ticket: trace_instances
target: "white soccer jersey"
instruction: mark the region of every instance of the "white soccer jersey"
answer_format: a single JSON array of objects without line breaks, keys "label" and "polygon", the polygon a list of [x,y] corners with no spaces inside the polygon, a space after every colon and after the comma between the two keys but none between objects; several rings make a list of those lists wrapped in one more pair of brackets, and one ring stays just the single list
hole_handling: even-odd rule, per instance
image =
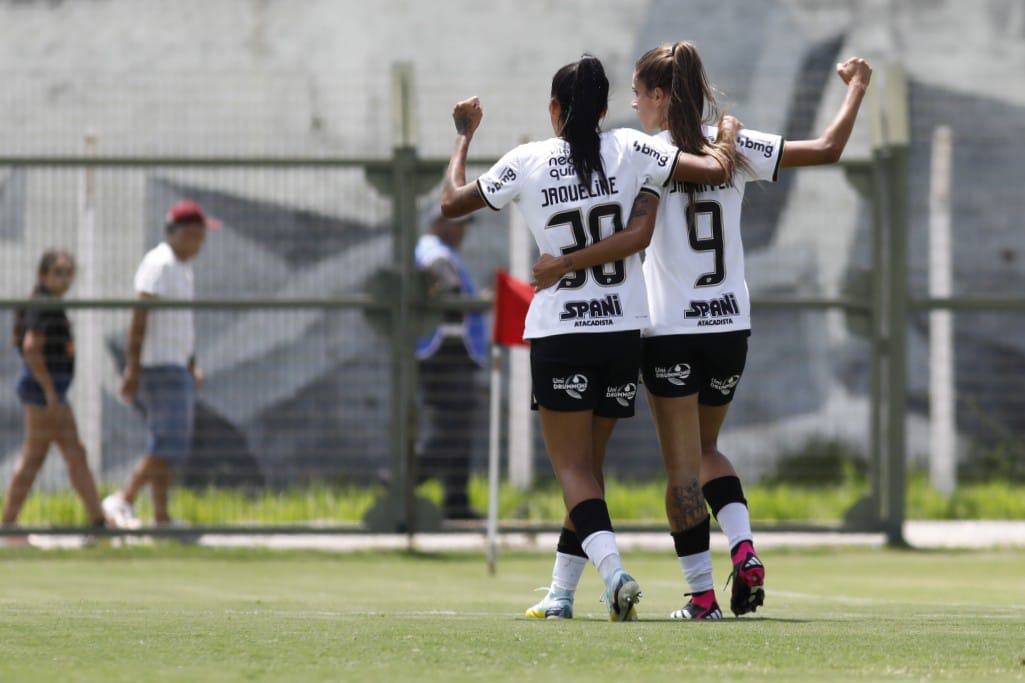
[{"label": "white soccer jersey", "polygon": [[[670,185],[659,206],[655,231],[645,255],[643,270],[648,291],[651,323],[643,332],[644,336],[711,333],[750,329],[750,301],[745,277],[743,245],[741,238],[741,210],[746,182],[777,179],[783,144],[781,136],[743,129],[738,134],[737,149],[747,160],[752,169],[747,172],[738,169],[732,186],[699,186],[695,199],[695,232],[688,231],[686,214],[689,200],[686,183],[675,181]],[[718,132],[715,127],[703,126],[703,132],[711,142]],[[655,136],[669,142],[672,138],[667,130]]]},{"label": "white soccer jersey", "polygon": [[[497,210],[516,200],[542,254],[560,255],[579,250],[626,227],[635,198],[642,189],[661,196],[677,162],[677,150],[672,144],[631,129],[616,129],[600,133],[601,156],[607,181],[595,174],[589,185],[584,185],[572,168],[569,143],[558,138],[524,144],[510,151],[477,180],[480,193],[490,207]],[[524,339],[570,333],[639,330],[649,325],[647,299],[639,254],[634,254],[623,260],[572,273],[557,284],[535,294],[525,321]]]}]

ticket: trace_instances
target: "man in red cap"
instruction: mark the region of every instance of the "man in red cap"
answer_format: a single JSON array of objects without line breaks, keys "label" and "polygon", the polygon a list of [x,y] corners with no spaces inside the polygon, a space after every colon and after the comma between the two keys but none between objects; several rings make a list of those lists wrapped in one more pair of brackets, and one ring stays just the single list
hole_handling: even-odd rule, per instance
[{"label": "man in red cap", "polygon": [[[202,383],[202,374],[195,361],[194,345],[195,339],[193,310],[189,308],[135,308],[132,313],[126,352],[126,362],[120,392],[122,398],[140,408],[145,418],[148,435],[146,451],[123,489],[103,499],[104,512],[117,526],[133,528],[139,525],[134,509],[135,497],[148,482],[150,486],[156,525],[169,525],[168,498],[171,465],[183,465],[189,456],[193,429],[195,388]],[[138,298],[143,300],[168,299],[191,301],[194,297],[194,282],[191,261],[201,251],[208,229],[220,228],[220,222],[209,218],[195,201],[183,200],[174,204],[167,213],[164,240],[146,254],[136,272],[134,282]]]}]

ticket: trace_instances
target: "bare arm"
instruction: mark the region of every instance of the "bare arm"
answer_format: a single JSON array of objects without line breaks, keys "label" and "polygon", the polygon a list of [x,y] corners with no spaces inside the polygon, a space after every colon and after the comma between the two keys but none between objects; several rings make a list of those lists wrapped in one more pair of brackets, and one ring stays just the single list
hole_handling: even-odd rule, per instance
[{"label": "bare arm", "polygon": [[43,390],[47,407],[55,406],[59,403],[53,379],[46,366],[44,353],[45,339],[45,333],[31,329],[26,331],[23,343],[22,352],[23,358],[33,377]]},{"label": "bare arm", "polygon": [[852,132],[860,106],[871,78],[872,68],[863,58],[852,58],[836,67],[838,75],[848,86],[845,97],[836,115],[821,136],[813,140],[786,141],[779,165],[785,168],[835,163],[839,160]]},{"label": "bare arm", "polygon": [[476,183],[466,184],[465,169],[468,150],[474,133],[481,121],[483,114],[479,98],[473,97],[456,104],[453,110],[453,117],[457,134],[453,151],[443,181],[441,207],[443,215],[449,218],[458,218],[484,207],[486,203],[481,196]]},{"label": "bare arm", "polygon": [[641,191],[636,198],[626,228],[583,249],[559,256],[543,254],[533,267],[533,285],[536,291],[549,287],[571,272],[622,259],[647,247],[653,234],[659,199],[653,192]]},{"label": "bare arm", "polygon": [[721,185],[731,180],[735,155],[736,139],[741,123],[733,116],[724,116],[718,131],[718,136],[713,148],[717,151],[716,155],[696,155],[684,152],[679,152],[673,175],[674,180],[713,185]]},{"label": "bare arm", "polygon": [[[121,397],[126,401],[133,401],[137,393],[141,366],[141,351],[146,332],[148,313],[148,308],[134,308],[132,312],[126,349],[126,362],[120,390]],[[155,296],[139,292],[138,298],[144,300],[157,298]]]}]

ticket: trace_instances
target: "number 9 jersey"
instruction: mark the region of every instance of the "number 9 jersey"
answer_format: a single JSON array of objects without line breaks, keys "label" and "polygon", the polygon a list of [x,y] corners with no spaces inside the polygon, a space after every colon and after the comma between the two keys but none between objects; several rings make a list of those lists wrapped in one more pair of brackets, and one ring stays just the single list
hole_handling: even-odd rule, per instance
[{"label": "number 9 jersey", "polygon": [[[661,197],[677,163],[677,148],[670,143],[629,128],[600,132],[600,149],[605,178],[596,172],[585,185],[573,169],[569,143],[559,137],[520,145],[503,156],[493,167],[476,180],[480,194],[491,208],[497,210],[516,200],[541,253],[557,256],[580,250],[625,228],[636,197],[642,190]],[[529,339],[562,334],[638,330],[649,326],[647,298],[639,253],[625,259],[570,273],[554,286],[538,291],[532,300],[525,322],[524,339]]]},{"label": "number 9 jersey", "polygon": [[[738,166],[732,185],[696,185],[694,229],[688,229],[689,183],[673,181],[658,207],[657,220],[651,243],[646,251],[643,267],[649,298],[651,325],[642,331],[643,336],[657,336],[750,330],[750,301],[746,281],[741,233],[741,213],[745,184],[749,182],[777,179],[784,144],[781,136],[743,129],[738,133],[737,150],[746,160],[750,168],[745,170]],[[716,127],[703,126],[703,134],[711,143],[717,134]],[[670,132],[663,131],[656,136],[670,145]]]}]

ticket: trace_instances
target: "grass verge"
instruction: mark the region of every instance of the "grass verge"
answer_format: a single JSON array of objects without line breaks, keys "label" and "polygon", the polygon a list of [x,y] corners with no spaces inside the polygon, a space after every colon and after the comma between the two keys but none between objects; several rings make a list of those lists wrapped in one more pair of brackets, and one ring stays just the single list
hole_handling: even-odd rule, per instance
[{"label": "grass verge", "polygon": [[[174,488],[171,504],[173,516],[199,525],[271,525],[321,523],[358,524],[383,490],[380,486],[338,485],[313,485],[306,488],[253,493],[224,489],[197,491]],[[932,489],[923,475],[910,478],[907,496],[908,519],[980,519],[1025,520],[1025,485],[996,482],[961,486],[949,497]],[[745,488],[754,523],[838,523],[852,504],[867,493],[867,486],[859,481],[834,485],[806,486],[783,485],[753,485]],[[663,523],[663,482],[608,481],[607,496],[611,517],[619,523]],[[505,483],[500,490],[500,519],[553,524],[562,519],[564,508],[559,488],[552,481],[525,492]],[[25,525],[77,526],[87,522],[81,505],[73,491],[31,494],[20,520]],[[471,501],[478,510],[486,512],[488,491],[486,478],[476,477],[471,480]],[[432,480],[419,488],[418,494],[440,504],[441,488]],[[138,502],[137,511],[143,520],[151,517],[149,499],[144,495]]]}]

